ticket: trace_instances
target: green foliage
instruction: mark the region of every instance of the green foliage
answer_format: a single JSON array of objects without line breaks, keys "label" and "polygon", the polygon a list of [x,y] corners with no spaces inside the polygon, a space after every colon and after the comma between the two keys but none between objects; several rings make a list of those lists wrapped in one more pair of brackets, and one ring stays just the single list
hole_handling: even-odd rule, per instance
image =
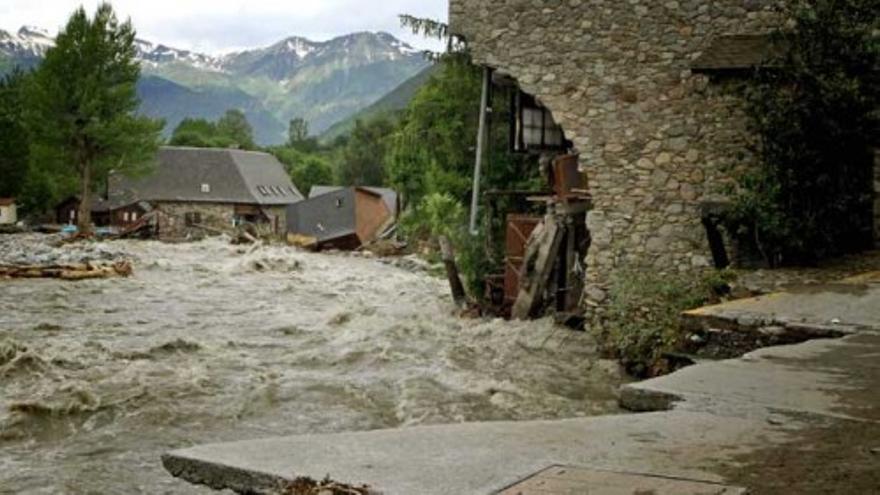
[{"label": "green foliage", "polygon": [[253,130],[245,115],[241,110],[235,109],[230,109],[217,121],[216,126],[218,134],[232,140],[233,145],[242,149],[251,150],[256,148],[253,136]]},{"label": "green foliage", "polygon": [[188,146],[202,148],[237,148],[251,150],[256,149],[252,134],[252,129],[244,113],[239,110],[230,109],[216,123],[200,118],[189,118],[183,119],[173,132],[169,144],[176,146]]},{"label": "green foliage", "polygon": [[[473,296],[482,297],[485,276],[500,269],[494,262],[502,256],[492,256],[486,242],[487,229],[498,230],[499,225],[482,225],[477,236],[468,233],[465,203],[469,204],[478,127],[482,84],[482,70],[472,64],[465,51],[442,56],[430,79],[418,91],[411,101],[390,140],[386,169],[388,181],[401,195],[408,210],[404,217],[401,230],[411,242],[434,240],[442,232],[450,238],[456,250],[460,270]],[[483,189],[535,189],[538,183],[539,170],[535,159],[510,153],[508,128],[511,94],[503,88],[495,88],[491,104],[493,108],[482,185]]]},{"label": "green foliage", "polygon": [[288,134],[288,145],[292,147],[296,147],[296,144],[304,141],[309,138],[309,129],[308,122],[301,118],[297,118],[290,120]]},{"label": "green foliage", "polygon": [[408,210],[401,219],[400,228],[406,237],[416,239],[435,239],[440,236],[446,236],[453,240],[460,238],[466,218],[466,211],[462,204],[448,193],[433,193],[423,198],[415,207]]},{"label": "green foliage", "polygon": [[461,200],[465,198],[470,187],[470,177],[474,158],[472,149],[476,141],[480,94],[480,74],[478,69],[470,65],[453,62],[444,62],[436,75],[418,92],[408,108],[398,130],[393,137],[388,165],[388,179],[409,203],[417,204],[424,197],[432,193],[448,194]]},{"label": "green foliage", "polygon": [[684,311],[704,305],[715,297],[733,278],[732,272],[711,272],[707,274],[681,274],[677,276],[670,276],[659,273],[654,268],[644,267],[618,271],[614,274],[609,295],[610,301],[605,321],[606,339],[605,345],[617,356],[630,372],[637,376],[655,375],[662,371],[661,366],[663,355],[680,348],[680,315]]},{"label": "green foliage", "polygon": [[[409,202],[418,203],[422,197],[435,192],[452,195],[462,201],[467,201],[472,185],[474,153],[478,131],[482,71],[465,56],[444,57],[434,76],[416,94],[392,139],[389,155],[387,172],[389,181]],[[492,122],[483,185],[484,189],[529,187],[538,173],[534,160],[510,153],[507,124],[509,117],[509,92],[496,88],[492,102]]]},{"label": "green foliage", "polygon": [[23,119],[23,93],[27,77],[22,71],[15,71],[0,80],[0,197],[20,197],[28,171],[29,150],[28,145],[29,140]]},{"label": "green foliage", "polygon": [[[162,123],[136,116],[138,101],[135,88],[140,72],[139,64],[135,59],[135,32],[129,21],[119,24],[110,4],[101,4],[91,20],[82,7],[76,10],[56,39],[56,46],[47,51],[45,59],[28,84],[26,94],[26,123],[31,140],[31,158],[46,174],[77,175],[83,204],[88,205],[92,189],[97,183],[104,181],[111,170],[123,173],[136,173],[152,160],[158,147]],[[85,206],[79,219],[81,233],[90,231],[90,212]]]},{"label": "green foliage", "polygon": [[354,129],[342,150],[340,167],[337,171],[339,183],[348,186],[381,186],[385,184],[385,166],[389,137],[393,133],[394,125],[386,117],[380,117],[367,122],[357,121]]},{"label": "green foliage", "polygon": [[308,195],[312,187],[316,185],[334,185],[333,171],[326,158],[319,154],[303,152],[295,148],[287,147],[279,147],[270,150],[285,166],[293,182],[304,195]]},{"label": "green foliage", "polygon": [[307,153],[316,153],[321,147],[317,138],[309,136],[309,126],[308,122],[301,118],[297,118],[290,121],[288,134],[289,136],[287,146]]},{"label": "green foliage", "polygon": [[215,123],[202,119],[186,118],[175,128],[170,139],[169,144],[176,146],[185,146],[203,148],[226,148],[232,146],[233,142],[232,138],[220,135],[218,131]]},{"label": "green foliage", "polygon": [[483,281],[496,267],[489,261],[485,247],[485,239],[484,235],[472,236],[467,230],[467,211],[463,204],[448,193],[433,193],[426,196],[416,205],[405,212],[400,222],[400,229],[405,237],[411,239],[436,241],[440,236],[448,237],[455,249],[459,269],[471,294],[477,298],[481,297],[484,288]]},{"label": "green foliage", "polygon": [[777,42],[788,47],[787,53],[758,71],[745,93],[753,128],[761,140],[762,167],[746,174],[739,180],[739,193],[730,224],[740,235],[752,239],[771,265],[814,262],[820,259],[865,248],[870,245],[871,157],[869,150],[878,130],[877,109],[880,105],[880,39],[876,34],[880,28],[880,4],[875,0],[793,0],[785,3],[783,17],[794,20],[794,27],[781,29],[776,35]]}]

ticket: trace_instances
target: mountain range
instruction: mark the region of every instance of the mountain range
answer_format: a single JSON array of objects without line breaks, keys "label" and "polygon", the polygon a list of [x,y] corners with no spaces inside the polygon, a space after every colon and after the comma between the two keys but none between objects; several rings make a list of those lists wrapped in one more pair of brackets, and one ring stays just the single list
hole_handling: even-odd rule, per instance
[{"label": "mountain range", "polygon": [[[344,121],[378,101],[402,84],[421,73],[429,64],[422,53],[387,33],[359,32],[317,43],[300,37],[289,37],[270,46],[216,56],[179,49],[142,40],[136,41],[137,59],[141,62],[142,74],[138,86],[142,113],[166,120],[166,136],[186,117],[217,119],[229,108],[243,109],[254,129],[256,141],[265,145],[279,144],[285,140],[288,122],[297,116],[306,119],[313,135],[319,135],[335,124]],[[55,41],[48,32],[34,27],[22,27],[16,34],[0,30],[0,74],[18,66],[26,69],[36,66]]]}]

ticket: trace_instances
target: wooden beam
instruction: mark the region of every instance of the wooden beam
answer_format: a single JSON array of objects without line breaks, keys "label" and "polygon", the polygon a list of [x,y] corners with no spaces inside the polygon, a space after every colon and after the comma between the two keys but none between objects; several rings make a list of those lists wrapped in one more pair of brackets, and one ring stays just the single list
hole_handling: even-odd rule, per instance
[{"label": "wooden beam", "polygon": [[530,239],[524,260],[519,293],[511,314],[512,318],[521,320],[530,318],[539,307],[543,300],[543,296],[553,270],[558,254],[565,227],[560,225],[557,219],[552,215],[548,215],[543,222],[533,233]]},{"label": "wooden beam", "polygon": [[439,241],[441,252],[441,256],[445,266],[454,301],[460,307],[467,307],[467,298],[458,270],[452,245],[446,236],[440,236]]}]

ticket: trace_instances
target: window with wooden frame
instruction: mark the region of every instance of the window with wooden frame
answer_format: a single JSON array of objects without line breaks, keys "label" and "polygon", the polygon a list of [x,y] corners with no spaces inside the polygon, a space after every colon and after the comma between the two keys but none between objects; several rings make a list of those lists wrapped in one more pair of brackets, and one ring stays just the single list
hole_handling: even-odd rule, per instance
[{"label": "window with wooden frame", "polygon": [[554,120],[550,111],[544,107],[531,96],[521,91],[513,93],[511,107],[512,112],[511,127],[511,135],[512,151],[517,152],[564,151],[570,147],[570,143],[566,140],[562,129]]}]

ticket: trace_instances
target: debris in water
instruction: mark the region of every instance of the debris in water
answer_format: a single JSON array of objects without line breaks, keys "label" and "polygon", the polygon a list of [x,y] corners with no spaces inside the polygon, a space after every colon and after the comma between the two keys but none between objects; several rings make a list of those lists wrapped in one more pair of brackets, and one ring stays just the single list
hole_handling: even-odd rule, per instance
[{"label": "debris in water", "polygon": [[64,328],[59,325],[48,323],[42,323],[34,327],[34,331],[38,331],[53,332],[60,331]]},{"label": "debris in water", "polygon": [[101,278],[122,277],[132,276],[133,270],[130,261],[124,260],[108,264],[86,263],[82,264],[46,265],[0,265],[0,279],[31,278],[54,278],[71,281]]},{"label": "debris in water", "polygon": [[334,316],[329,320],[328,324],[332,326],[340,326],[345,324],[349,322],[353,319],[353,315],[348,312],[343,312]]},{"label": "debris in water", "polygon": [[371,490],[368,485],[355,486],[334,481],[328,476],[320,482],[308,477],[300,477],[281,488],[281,495],[378,495],[378,493]]}]

